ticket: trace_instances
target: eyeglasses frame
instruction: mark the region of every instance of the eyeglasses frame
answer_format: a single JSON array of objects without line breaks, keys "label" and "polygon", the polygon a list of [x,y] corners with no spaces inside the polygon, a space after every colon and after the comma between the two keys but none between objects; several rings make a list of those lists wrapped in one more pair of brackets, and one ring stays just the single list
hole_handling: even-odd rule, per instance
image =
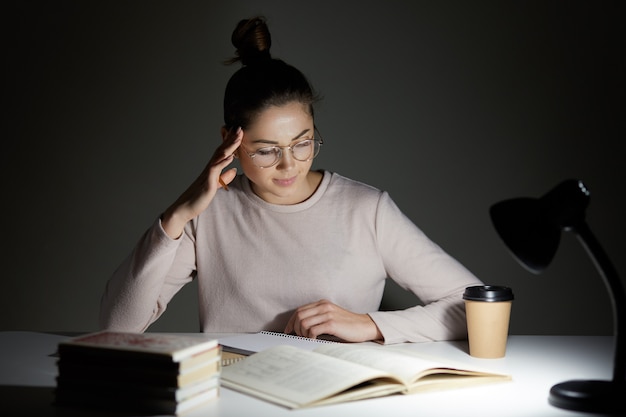
[{"label": "eyeglasses frame", "polygon": [[[294,159],[301,162],[307,162],[313,160],[319,153],[324,142],[318,129],[315,125],[314,128],[314,138],[304,139],[292,145],[280,146],[277,145],[260,148],[254,152],[249,152],[243,148],[243,150],[246,155],[251,158],[254,165],[261,169],[270,168],[274,166],[279,163],[283,156],[283,149],[288,148],[291,152],[291,154]],[[293,152],[293,146],[297,145],[308,140],[312,140],[315,147],[315,142],[319,143],[318,151],[309,158],[305,160],[296,159]],[[268,148],[275,148],[279,149],[280,153],[278,157],[275,162],[270,165],[266,166],[260,166],[255,163],[254,160],[256,153],[262,149],[266,149]]]}]

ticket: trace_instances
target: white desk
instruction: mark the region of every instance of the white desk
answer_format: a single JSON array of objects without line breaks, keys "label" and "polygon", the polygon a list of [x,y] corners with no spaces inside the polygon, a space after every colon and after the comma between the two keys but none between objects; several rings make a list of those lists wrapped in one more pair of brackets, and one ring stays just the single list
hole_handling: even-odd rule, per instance
[{"label": "white desk", "polygon": [[[184,415],[190,417],[230,416],[235,417],[325,416],[393,417],[402,416],[478,416],[482,417],[499,416],[547,417],[552,416],[586,416],[590,414],[557,409],[548,404],[547,399],[551,385],[571,379],[592,379],[611,380],[613,365],[613,338],[609,336],[510,336],[506,357],[502,359],[474,359],[467,354],[467,342],[447,342],[407,344],[401,346],[423,353],[512,374],[513,381],[509,382],[428,393],[395,396],[299,410],[290,410],[223,388],[218,400]],[[51,405],[56,373],[55,357],[49,356],[55,352],[57,343],[66,337],[50,334],[26,332],[0,332],[0,413],[4,416],[70,417],[79,416],[128,416],[128,414],[62,408]],[[218,338],[225,335],[209,335]]]}]

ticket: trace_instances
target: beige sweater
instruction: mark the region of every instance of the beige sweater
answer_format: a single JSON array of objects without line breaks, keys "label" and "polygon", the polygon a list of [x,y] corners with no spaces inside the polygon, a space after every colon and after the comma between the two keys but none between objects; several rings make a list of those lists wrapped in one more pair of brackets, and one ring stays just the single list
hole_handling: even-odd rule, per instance
[{"label": "beige sweater", "polygon": [[[399,210],[387,193],[331,172],[324,172],[323,181],[313,196],[300,204],[286,206],[269,204],[254,194],[246,177],[240,175],[231,183],[229,191],[219,190],[207,210],[187,224],[183,236],[176,240],[167,237],[158,220],[144,234],[131,254],[118,268],[107,284],[102,300],[100,322],[103,328],[131,331],[143,331],[163,313],[169,301],[181,287],[195,278],[198,282],[200,328],[206,332],[254,332],[262,330],[282,331],[295,308],[322,299],[327,299],[350,311],[369,314],[381,331],[386,343],[413,342],[462,338],[466,336],[464,308],[461,296],[465,286],[481,284],[477,278],[435,244]],[[415,294],[425,304],[399,311],[378,311],[387,277]]]}]

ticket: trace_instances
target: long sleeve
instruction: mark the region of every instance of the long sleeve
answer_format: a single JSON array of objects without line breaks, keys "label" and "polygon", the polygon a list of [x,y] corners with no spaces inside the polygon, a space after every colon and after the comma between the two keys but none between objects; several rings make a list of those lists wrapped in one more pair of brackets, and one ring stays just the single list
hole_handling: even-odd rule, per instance
[{"label": "long sleeve", "polygon": [[373,312],[369,314],[380,329],[386,343],[411,342],[460,339],[466,337],[466,326],[464,306],[462,296],[465,287],[482,284],[479,279],[427,237],[414,223],[403,214],[387,195],[383,193],[377,213],[376,232],[380,251],[387,275],[403,288],[414,293],[425,304],[399,311]]},{"label": "long sleeve", "polygon": [[158,219],[143,235],[132,252],[121,264],[107,283],[101,300],[100,315],[100,327],[115,330],[142,332],[164,312],[169,301],[182,286],[191,280],[195,269],[195,263],[192,239],[187,228],[183,236],[176,240],[171,239],[163,230]]}]

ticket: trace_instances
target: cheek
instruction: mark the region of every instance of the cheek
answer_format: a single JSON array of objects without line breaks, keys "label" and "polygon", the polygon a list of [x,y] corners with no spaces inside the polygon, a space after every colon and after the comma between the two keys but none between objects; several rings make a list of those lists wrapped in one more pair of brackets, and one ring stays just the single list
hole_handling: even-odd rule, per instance
[{"label": "cheek", "polygon": [[240,165],[245,175],[254,183],[260,183],[263,179],[267,177],[271,169],[264,169],[260,168],[253,164],[251,160],[244,155],[244,158],[239,160]]}]

